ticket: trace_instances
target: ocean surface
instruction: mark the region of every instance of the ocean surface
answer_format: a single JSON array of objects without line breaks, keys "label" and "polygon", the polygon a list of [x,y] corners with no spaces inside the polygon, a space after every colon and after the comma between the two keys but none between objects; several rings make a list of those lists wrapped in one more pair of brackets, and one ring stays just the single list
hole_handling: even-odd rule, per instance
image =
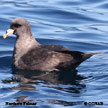
[{"label": "ocean surface", "polygon": [[[108,0],[0,0],[0,108],[108,108]],[[78,67],[76,71],[71,72],[51,73],[44,73],[25,71],[20,71],[14,72],[11,68],[13,50],[16,37],[13,35],[10,36],[5,40],[1,37],[10,26],[10,22],[17,17],[22,17],[27,19],[30,23],[32,30],[34,36],[36,40],[42,44],[58,44],[63,46],[72,50],[86,52],[104,52],[104,54],[98,54],[92,57],[84,62]],[[27,102],[32,103],[36,103],[36,105],[6,105],[6,102],[13,103]],[[102,101],[103,105],[96,104],[92,106],[93,102],[97,102],[98,103]]]}]

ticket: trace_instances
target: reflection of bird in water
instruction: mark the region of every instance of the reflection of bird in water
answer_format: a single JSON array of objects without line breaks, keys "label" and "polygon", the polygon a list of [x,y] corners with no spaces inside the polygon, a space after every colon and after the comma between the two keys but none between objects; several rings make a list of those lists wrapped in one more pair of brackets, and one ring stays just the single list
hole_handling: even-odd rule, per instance
[{"label": "reflection of bird in water", "polygon": [[[33,98],[31,100],[31,97],[26,94],[22,96],[16,97],[16,101],[19,102],[37,102],[37,103],[43,100],[41,99],[39,99],[43,96],[41,93],[42,91],[43,89],[43,92],[47,92],[46,93],[46,94],[50,93],[50,89],[52,92],[52,89],[56,91],[60,90],[61,92],[63,91],[71,93],[78,94],[80,95],[80,91],[85,88],[85,84],[79,82],[85,78],[81,76],[76,74],[77,72],[78,71],[72,72],[67,71],[67,75],[66,72],[43,72],[29,71],[19,70],[15,71],[17,70],[13,71],[13,74],[15,78],[14,78],[10,78],[13,79],[13,83],[14,82],[17,82],[18,85],[10,88],[13,90],[25,91],[32,91],[37,93],[37,95],[41,94],[41,96],[37,99],[37,100]],[[75,102],[68,102],[61,99],[60,100],[58,99],[53,98],[55,99],[50,98],[52,99],[47,99],[48,103],[57,104],[65,105],[68,106],[69,105],[73,106],[75,104],[80,104],[83,103],[79,101]],[[44,91],[44,89],[46,89],[48,90]],[[28,99],[25,98],[28,96]],[[8,82],[10,82],[9,80]],[[41,92],[40,91],[41,89]],[[14,80],[15,79],[15,81]]]},{"label": "reflection of bird in water", "polygon": [[77,74],[77,70],[73,71],[75,72],[70,71],[64,72],[65,71],[57,72],[42,72],[36,71],[38,72],[34,71],[30,71],[20,70],[15,70],[14,72],[13,70],[13,74],[20,80],[20,82],[26,83],[24,84],[31,83],[37,83],[37,80],[40,80],[54,84],[61,84],[59,83],[64,84],[69,84],[67,83],[74,84],[77,83],[74,81],[79,80],[85,79],[83,78],[85,77],[78,75]]},{"label": "reflection of bird in water", "polygon": [[1,81],[4,83],[8,83],[12,84],[18,82],[19,82],[19,85],[17,86],[12,87],[11,89],[16,90],[34,90],[36,89],[34,85],[33,84],[45,83],[46,84],[69,84],[76,85],[80,85],[80,81],[84,79],[85,79],[85,77],[78,75],[77,76],[77,71],[71,72],[73,71],[68,72],[70,71],[65,72],[61,71],[62,72],[41,72],[37,71],[37,72],[35,71],[15,70],[13,72],[14,77],[13,75],[11,78],[4,80]]},{"label": "reflection of bird in water", "polygon": [[32,32],[29,24],[28,21],[23,18],[17,18],[13,20],[11,24],[10,29],[8,29],[6,35],[5,33],[3,37],[5,38],[10,35],[13,34],[15,34],[17,38],[16,41],[14,49],[13,60],[13,66],[18,69],[29,70],[35,70],[43,72],[58,71],[69,71],[74,69],[78,66],[84,61],[89,58],[93,55],[97,54],[99,53],[86,53],[86,54],[82,52],[76,51],[72,51],[59,45],[40,45],[34,38],[32,34]]}]

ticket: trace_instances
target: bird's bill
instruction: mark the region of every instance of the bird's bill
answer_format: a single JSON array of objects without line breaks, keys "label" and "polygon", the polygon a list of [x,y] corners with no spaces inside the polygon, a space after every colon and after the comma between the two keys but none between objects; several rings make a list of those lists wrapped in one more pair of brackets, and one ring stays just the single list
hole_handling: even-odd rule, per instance
[{"label": "bird's bill", "polygon": [[12,29],[8,29],[4,35],[3,36],[4,40],[5,39],[9,36],[14,33],[14,30]]}]

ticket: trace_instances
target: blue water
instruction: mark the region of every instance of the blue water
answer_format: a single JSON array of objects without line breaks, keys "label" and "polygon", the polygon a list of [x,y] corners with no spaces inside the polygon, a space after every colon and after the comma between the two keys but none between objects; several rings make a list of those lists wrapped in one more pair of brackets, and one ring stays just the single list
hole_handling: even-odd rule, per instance
[{"label": "blue water", "polygon": [[[106,0],[0,0],[0,108],[90,108],[88,107],[95,108],[107,108],[108,104],[108,1]],[[77,69],[77,75],[74,76],[67,72],[70,75],[65,75],[65,77],[61,77],[61,81],[58,80],[58,73],[45,74],[25,72],[18,72],[14,73],[11,69],[11,65],[13,49],[15,40],[15,36],[13,35],[4,40],[2,36],[9,27],[12,20],[17,17],[23,17],[27,19],[30,23],[33,33],[36,39],[42,44],[59,44],[72,50],[76,50],[86,52],[104,52],[104,54],[95,55],[86,61],[81,64]],[[36,106],[11,106],[5,105],[5,102],[19,102],[23,98],[24,101],[33,102],[37,102]],[[103,102],[105,105],[84,105],[84,102]],[[69,81],[66,80],[69,79]]]}]

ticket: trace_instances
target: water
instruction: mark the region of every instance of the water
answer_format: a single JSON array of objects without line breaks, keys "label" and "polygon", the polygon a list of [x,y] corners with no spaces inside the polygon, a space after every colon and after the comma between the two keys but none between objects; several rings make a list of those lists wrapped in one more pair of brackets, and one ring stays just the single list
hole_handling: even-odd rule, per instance
[{"label": "water", "polygon": [[[0,63],[0,108],[33,108],[33,107],[40,108],[86,108],[90,107],[97,108],[107,108],[108,104],[108,65],[107,67],[108,61],[108,26],[108,1],[106,0],[57,0],[17,0],[1,0],[0,3]],[[105,52],[102,54],[96,55],[81,64],[77,69],[77,75],[74,75],[68,72],[66,72],[65,76],[61,75],[59,80],[59,73],[53,73],[47,74],[49,73],[42,74],[42,73],[18,72],[14,73],[11,69],[11,65],[13,48],[15,40],[15,36],[13,35],[9,37],[5,40],[2,38],[2,34],[8,29],[10,25],[9,25],[13,18],[17,17],[23,17],[27,19],[30,23],[34,35],[37,40],[42,44],[59,44],[71,49],[86,52]],[[5,105],[5,102],[20,102],[22,101],[34,102],[38,103],[34,106],[11,106]],[[84,102],[103,102],[104,104],[103,106],[95,105],[84,105]]]}]

